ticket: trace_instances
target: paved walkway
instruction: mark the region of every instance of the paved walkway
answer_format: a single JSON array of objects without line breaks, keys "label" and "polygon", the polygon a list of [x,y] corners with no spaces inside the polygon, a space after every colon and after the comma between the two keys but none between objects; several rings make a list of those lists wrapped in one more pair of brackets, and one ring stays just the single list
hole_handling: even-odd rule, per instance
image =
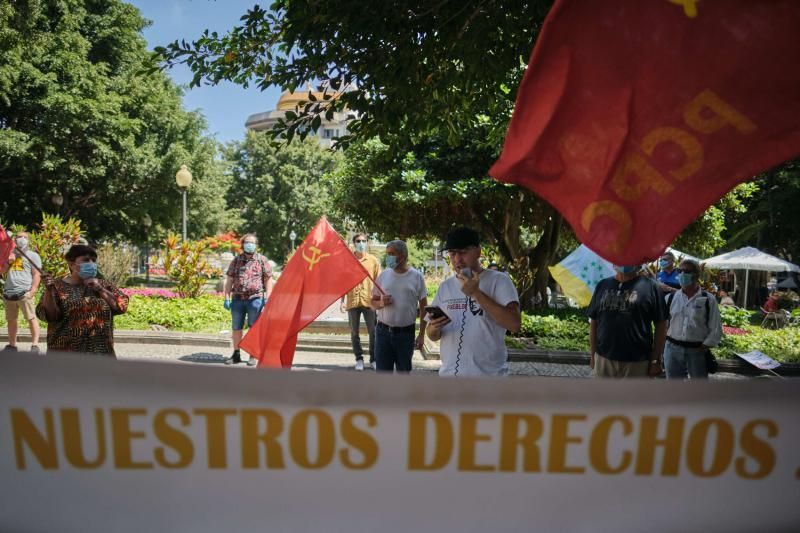
[{"label": "paved walkway", "polygon": [[[216,346],[145,344],[129,343],[116,343],[118,358],[122,360],[141,360],[183,364],[209,364],[224,367],[224,359],[230,355],[230,349]],[[587,378],[592,377],[587,365],[574,365],[532,362],[512,362],[508,364],[511,376],[530,377]],[[295,355],[293,370],[300,371],[343,371],[354,372],[354,357],[350,354],[298,351]],[[432,374],[438,372],[440,360],[424,360],[417,350],[412,360],[414,372]],[[719,373],[713,376],[711,380],[749,379],[745,376],[727,373]],[[255,367],[249,367],[244,363],[227,367],[233,370],[245,370],[256,371]],[[31,346],[27,343],[19,343],[20,350],[26,350]]]}]

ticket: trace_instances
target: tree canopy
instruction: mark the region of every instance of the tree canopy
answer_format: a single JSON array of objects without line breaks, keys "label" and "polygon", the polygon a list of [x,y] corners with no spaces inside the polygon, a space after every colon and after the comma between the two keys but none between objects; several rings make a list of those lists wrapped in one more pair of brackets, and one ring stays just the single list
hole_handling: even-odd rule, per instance
[{"label": "tree canopy", "polygon": [[[213,181],[224,180],[221,167],[214,160],[217,149],[214,141],[203,136],[205,121],[199,114],[183,111],[181,91],[161,72],[140,73],[150,59],[141,31],[147,23],[136,8],[119,0],[45,0],[0,4],[0,160],[0,218],[29,226],[41,221],[41,212],[56,212],[81,219],[89,235],[95,238],[122,236],[136,239],[142,236],[142,218],[149,213],[157,233],[180,225],[180,196],[173,176],[182,163],[189,165],[197,181],[189,193],[194,205],[213,204],[220,195]],[[226,210],[206,208],[195,211],[190,229],[201,231],[222,229],[228,222],[215,218]],[[64,201],[59,209],[50,200],[56,192]]]},{"label": "tree canopy", "polygon": [[293,90],[315,80],[329,80],[332,98],[309,102],[273,133],[290,136],[311,126],[319,115],[347,110],[355,117],[348,127],[351,134],[338,140],[341,148],[353,141],[393,135],[410,140],[443,128],[449,140],[456,142],[462,131],[482,122],[486,116],[506,115],[495,123],[501,136],[515,98],[515,93],[534,41],[552,1],[540,0],[472,3],[441,0],[415,0],[399,2],[372,2],[366,10],[364,2],[352,1],[331,2],[275,0],[268,11],[256,5],[241,17],[241,24],[222,35],[207,31],[193,42],[175,42],[156,51],[166,64],[186,63],[195,73],[192,84],[215,83],[226,80],[247,86],[253,84],[263,89],[273,84]]},{"label": "tree canopy", "polygon": [[239,212],[243,220],[242,231],[256,233],[262,250],[271,258],[281,262],[290,250],[290,234],[293,230],[301,240],[320,218],[331,211],[332,191],[326,175],[332,171],[340,155],[321,148],[316,141],[308,140],[278,147],[263,133],[250,131],[242,143],[235,143],[228,147],[226,157],[231,161],[232,183],[228,193],[228,204]]}]

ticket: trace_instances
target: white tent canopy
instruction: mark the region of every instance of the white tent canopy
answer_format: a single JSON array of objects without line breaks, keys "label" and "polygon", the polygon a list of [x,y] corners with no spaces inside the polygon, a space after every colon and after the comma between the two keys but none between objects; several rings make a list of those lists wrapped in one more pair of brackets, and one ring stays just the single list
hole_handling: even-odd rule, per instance
[{"label": "white tent canopy", "polygon": [[745,280],[744,307],[746,307],[747,299],[747,289],[750,270],[777,272],[781,271],[800,272],[800,266],[794,264],[761,251],[752,247],[745,247],[740,249],[713,257],[702,262],[707,268],[722,269],[745,270]]},{"label": "white tent canopy", "polygon": [[674,254],[676,258],[675,264],[678,265],[682,260],[687,259],[693,260],[698,262],[702,261],[696,257],[671,247],[668,247],[666,251]]}]

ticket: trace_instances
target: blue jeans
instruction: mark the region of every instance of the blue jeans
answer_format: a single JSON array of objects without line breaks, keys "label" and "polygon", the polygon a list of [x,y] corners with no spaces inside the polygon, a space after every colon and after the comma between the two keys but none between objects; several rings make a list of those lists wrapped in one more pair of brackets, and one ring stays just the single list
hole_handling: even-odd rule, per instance
[{"label": "blue jeans", "polygon": [[245,317],[247,317],[247,321],[248,327],[252,327],[259,316],[264,305],[264,301],[262,298],[244,299],[238,299],[234,298],[231,302],[232,326],[232,331],[239,331],[244,329]]},{"label": "blue jeans", "polygon": [[355,307],[347,311],[351,335],[351,341],[356,361],[363,360],[363,349],[361,343],[359,332],[360,324],[360,316],[363,314],[369,338],[369,349],[370,363],[375,362],[375,339],[376,317],[376,312],[370,308],[362,307]]},{"label": "blue jeans", "polygon": [[412,328],[407,331],[390,330],[378,324],[376,331],[375,351],[377,367],[377,371],[391,372],[395,370],[399,373],[409,373],[412,368],[411,360],[415,346],[415,330]]},{"label": "blue jeans", "polygon": [[679,346],[667,340],[665,345],[664,356],[664,360],[666,375],[667,379],[684,379],[688,377],[691,379],[707,379],[708,375],[705,357],[705,348],[692,348]]}]

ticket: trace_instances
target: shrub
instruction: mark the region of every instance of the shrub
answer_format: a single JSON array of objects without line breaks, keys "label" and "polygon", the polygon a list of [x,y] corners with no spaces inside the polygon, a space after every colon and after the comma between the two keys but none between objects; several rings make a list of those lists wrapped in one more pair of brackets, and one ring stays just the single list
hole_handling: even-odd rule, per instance
[{"label": "shrub", "polygon": [[115,318],[115,328],[120,329],[150,329],[150,325],[159,325],[171,330],[179,331],[215,333],[223,329],[230,329],[231,316],[229,311],[225,310],[220,297],[206,295],[195,298],[176,298],[143,296],[135,294],[130,297],[128,312]]},{"label": "shrub", "polygon": [[750,323],[750,318],[753,312],[747,310],[729,306],[720,306],[720,311],[722,323],[725,326],[736,328],[746,328]]},{"label": "shrub", "polygon": [[562,350],[589,351],[588,338],[589,326],[588,321],[581,311],[568,309],[562,310],[551,310],[546,313],[532,315],[523,313],[522,318],[522,324],[519,336],[531,337],[537,345],[543,348]]},{"label": "shrub", "polygon": [[[50,273],[56,278],[63,277],[69,273],[68,266],[63,256],[71,245],[77,241],[81,234],[81,221],[73,218],[64,221],[59,216],[43,213],[41,222],[36,230],[30,232],[30,248],[39,254],[42,260],[42,267],[44,271]],[[16,225],[11,228],[15,233],[25,228]]]},{"label": "shrub", "polygon": [[196,297],[200,295],[207,279],[212,278],[213,270],[203,257],[203,251],[207,248],[203,242],[180,241],[177,235],[170,231],[164,243],[166,250],[164,262],[166,273],[176,284],[176,291],[187,297]]},{"label": "shrub", "polygon": [[235,254],[240,254],[242,250],[240,241],[242,236],[238,236],[234,231],[229,231],[229,232],[213,236],[206,237],[200,241],[209,248],[217,252],[231,252]]},{"label": "shrub", "polygon": [[104,278],[110,280],[119,287],[124,286],[130,277],[132,268],[136,263],[138,259],[138,252],[133,248],[125,245],[121,246],[105,243],[97,249],[98,257],[98,267]]},{"label": "shrub", "polygon": [[735,352],[742,353],[757,350],[781,362],[800,362],[800,328],[790,327],[777,330],[771,330],[753,326],[747,335],[724,335],[720,344],[714,351],[718,358],[736,358]]}]

